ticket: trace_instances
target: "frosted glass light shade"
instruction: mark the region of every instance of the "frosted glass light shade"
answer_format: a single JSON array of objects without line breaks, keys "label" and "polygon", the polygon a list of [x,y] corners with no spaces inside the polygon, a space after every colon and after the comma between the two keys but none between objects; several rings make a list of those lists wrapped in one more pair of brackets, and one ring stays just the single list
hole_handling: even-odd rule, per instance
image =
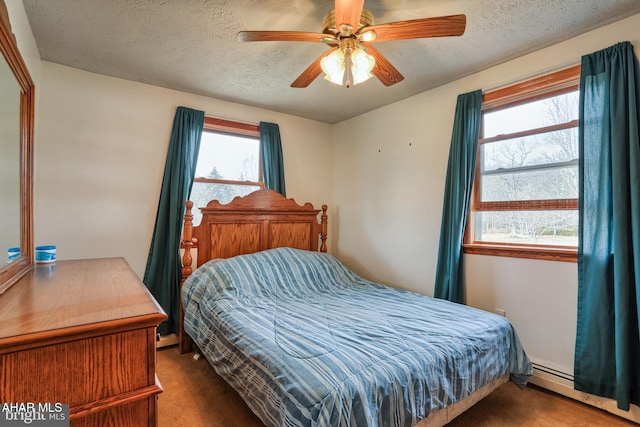
[{"label": "frosted glass light shade", "polygon": [[375,59],[366,53],[361,49],[355,48],[351,54],[351,58],[345,58],[344,52],[339,48],[321,60],[320,64],[321,68],[325,74],[325,79],[330,81],[335,84],[343,85],[358,84],[372,77],[371,71],[375,63]]},{"label": "frosted glass light shade", "polygon": [[357,84],[367,80],[372,77],[371,71],[375,64],[375,60],[372,56],[367,54],[363,50],[358,48],[354,50],[351,57],[352,59],[352,64],[353,84]]},{"label": "frosted glass light shade", "polygon": [[321,68],[325,74],[325,78],[333,83],[340,85],[343,85],[345,66],[345,59],[344,54],[341,49],[337,49],[327,56],[322,59],[320,63]]}]

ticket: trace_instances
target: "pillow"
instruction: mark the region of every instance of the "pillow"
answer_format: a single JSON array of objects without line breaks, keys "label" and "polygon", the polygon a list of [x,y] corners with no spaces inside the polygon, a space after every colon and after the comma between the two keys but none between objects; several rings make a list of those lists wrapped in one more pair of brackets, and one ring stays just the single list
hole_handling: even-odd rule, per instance
[{"label": "pillow", "polygon": [[200,267],[190,276],[188,280],[206,280],[210,282],[210,291],[213,298],[227,298],[231,297],[248,298],[257,297],[266,298],[275,297],[279,298],[298,297],[323,292],[339,292],[341,288],[352,286],[359,283],[370,283],[347,268],[333,256],[323,253],[290,248],[276,248],[250,254],[224,259],[211,260]]}]

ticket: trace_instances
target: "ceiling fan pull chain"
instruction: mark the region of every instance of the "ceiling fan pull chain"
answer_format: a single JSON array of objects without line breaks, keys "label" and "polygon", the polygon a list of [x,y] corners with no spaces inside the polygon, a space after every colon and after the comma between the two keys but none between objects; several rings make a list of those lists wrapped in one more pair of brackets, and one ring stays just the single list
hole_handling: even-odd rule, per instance
[{"label": "ceiling fan pull chain", "polygon": [[351,87],[353,80],[352,63],[351,50],[349,49],[345,49],[345,58],[344,60],[345,64],[344,81],[343,85],[347,88]]}]

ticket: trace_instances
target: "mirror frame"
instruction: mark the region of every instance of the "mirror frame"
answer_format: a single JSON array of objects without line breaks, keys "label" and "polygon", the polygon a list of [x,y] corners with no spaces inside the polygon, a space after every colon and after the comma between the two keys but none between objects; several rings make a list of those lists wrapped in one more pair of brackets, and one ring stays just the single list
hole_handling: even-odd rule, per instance
[{"label": "mirror frame", "polygon": [[34,112],[35,91],[34,84],[27,67],[19,51],[17,42],[12,32],[7,9],[4,0],[0,0],[0,51],[13,73],[21,89],[20,106],[20,204],[21,208],[20,219],[20,246],[21,252],[19,258],[0,269],[0,295],[33,268],[34,260],[33,215],[33,158]]}]

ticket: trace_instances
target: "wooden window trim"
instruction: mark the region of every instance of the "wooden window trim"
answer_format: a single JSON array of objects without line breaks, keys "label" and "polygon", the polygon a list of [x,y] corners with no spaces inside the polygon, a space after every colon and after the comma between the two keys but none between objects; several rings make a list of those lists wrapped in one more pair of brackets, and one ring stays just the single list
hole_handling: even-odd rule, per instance
[{"label": "wooden window trim", "polygon": [[239,185],[258,186],[264,189],[264,185],[262,182],[244,181],[225,180],[221,179],[201,178],[194,178],[194,182],[199,182],[215,184]]},{"label": "wooden window trim", "polygon": [[[468,217],[463,240],[463,253],[472,254],[569,262],[577,262],[577,247],[571,246],[527,245],[473,241],[471,232],[474,228],[475,212],[480,211],[521,210],[578,210],[578,199],[570,199],[485,202],[481,202],[478,185],[480,177],[480,162],[477,162],[471,200],[470,213]],[[488,92],[483,95],[483,113],[531,102],[540,99],[578,89],[581,66],[577,65],[568,68],[502,88]],[[578,123],[575,121],[537,129],[529,129],[524,131],[506,135],[499,135],[479,140],[478,150],[481,144],[570,128],[577,127]]]},{"label": "wooden window trim", "polygon": [[481,138],[478,143],[482,144],[518,138],[552,132],[560,130],[569,129],[573,128],[578,126],[578,120],[574,120],[572,121],[555,125],[532,129],[524,131],[516,132],[508,134],[502,134],[487,138]]},{"label": "wooden window trim", "polygon": [[532,246],[488,243],[484,242],[476,242],[472,243],[467,243],[463,244],[464,253],[469,254],[522,258],[554,261],[571,262],[577,262],[577,248],[572,246],[546,246],[540,245]]},{"label": "wooden window trim", "polygon": [[476,206],[475,211],[526,211],[549,210],[578,210],[578,199],[546,199],[544,200],[529,200],[507,201],[483,202],[482,201],[481,206]]},{"label": "wooden window trim", "polygon": [[580,77],[581,65],[576,65],[571,67],[528,80],[506,87],[487,92],[483,96],[483,110],[487,110],[511,104],[522,103],[525,99],[527,103],[535,99],[537,94],[541,97],[546,97],[556,91],[562,91],[568,88],[577,88]]},{"label": "wooden window trim", "polygon": [[255,124],[241,122],[218,118],[207,116],[205,116],[203,130],[206,131],[216,131],[236,135],[240,134],[259,138],[260,134],[259,125]]}]

